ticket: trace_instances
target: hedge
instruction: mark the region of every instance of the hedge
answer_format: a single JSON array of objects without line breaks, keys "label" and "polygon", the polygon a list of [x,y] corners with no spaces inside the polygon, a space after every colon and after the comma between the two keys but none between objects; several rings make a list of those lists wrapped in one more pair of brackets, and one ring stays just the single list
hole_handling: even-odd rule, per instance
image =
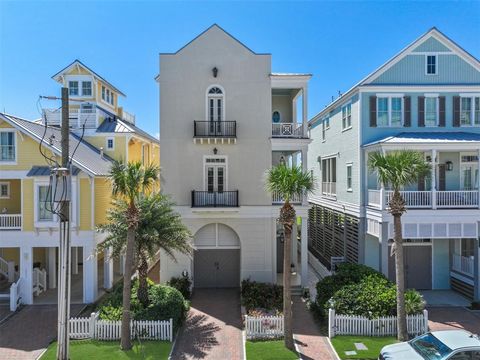
[{"label": "hedge", "polygon": [[283,287],[275,284],[255,282],[248,279],[242,281],[241,288],[241,293],[242,305],[246,307],[247,312],[251,310],[259,309],[283,311]]}]

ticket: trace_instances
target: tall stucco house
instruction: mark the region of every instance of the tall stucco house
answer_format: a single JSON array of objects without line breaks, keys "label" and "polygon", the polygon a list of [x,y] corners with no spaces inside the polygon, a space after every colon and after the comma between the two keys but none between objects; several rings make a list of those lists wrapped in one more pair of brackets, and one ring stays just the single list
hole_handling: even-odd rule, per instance
[{"label": "tall stucco house", "polygon": [[408,210],[402,217],[405,242],[406,287],[420,289],[453,289],[469,298],[480,299],[479,260],[480,209],[479,167],[480,161],[480,62],[437,29],[432,28],[379,68],[367,76],[309,120],[312,141],[308,153],[308,166],[321,181],[321,186],[309,200],[312,206],[309,215],[309,248],[313,255],[312,262],[330,269],[335,261],[347,261],[367,264],[394,280],[394,260],[390,252],[393,234],[392,216],[388,213],[388,203],[393,191],[377,181],[377,176],[368,169],[368,154],[377,151],[385,153],[405,149],[420,151],[432,168],[431,174],[401,191]]},{"label": "tall stucco house", "polygon": [[[274,283],[282,278],[283,238],[277,219],[282,199],[266,192],[264,184],[265,171],[283,161],[307,169],[307,149],[310,142],[307,126],[307,106],[309,73],[273,73],[271,66],[271,55],[254,52],[217,25],[213,25],[176,52],[160,54],[158,82],[160,89],[160,131],[162,175],[161,189],[171,196],[186,225],[192,232],[196,249],[192,257],[177,256],[177,263],[163,253],[160,263],[160,277],[162,282],[186,273],[193,278],[193,287],[238,287],[242,279]],[[295,286],[305,285],[307,277],[307,227],[308,205],[306,197],[294,199],[297,216],[301,219],[295,232],[292,269]]]}]

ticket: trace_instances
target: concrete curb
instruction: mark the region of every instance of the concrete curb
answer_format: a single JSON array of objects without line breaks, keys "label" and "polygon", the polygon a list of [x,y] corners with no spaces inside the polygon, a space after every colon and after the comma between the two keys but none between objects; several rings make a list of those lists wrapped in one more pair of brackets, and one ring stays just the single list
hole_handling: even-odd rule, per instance
[{"label": "concrete curb", "polygon": [[336,360],[340,360],[340,358],[338,354],[333,346],[333,344],[331,342],[330,338],[326,337],[327,342],[336,358]]},{"label": "concrete curb", "polygon": [[[178,335],[180,331],[180,329],[177,329],[177,332],[175,333],[174,340],[172,346],[172,347],[168,356],[168,360],[172,360],[173,351],[174,351],[177,339],[178,339]],[[183,329],[183,326],[182,327]]]}]

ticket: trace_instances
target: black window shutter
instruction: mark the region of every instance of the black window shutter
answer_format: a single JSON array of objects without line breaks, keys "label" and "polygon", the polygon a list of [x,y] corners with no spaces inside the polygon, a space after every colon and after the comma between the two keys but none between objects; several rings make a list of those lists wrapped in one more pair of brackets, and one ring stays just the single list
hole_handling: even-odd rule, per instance
[{"label": "black window shutter", "polygon": [[425,103],[425,97],[423,96],[419,96],[418,99],[418,127],[424,127],[425,125],[425,113],[424,109]]},{"label": "black window shutter", "polygon": [[439,127],[444,127],[446,126],[445,111],[445,96],[439,96]]},{"label": "black window shutter", "polygon": [[411,125],[411,100],[410,96],[405,96],[404,99],[404,127],[410,127]]},{"label": "black window shutter", "polygon": [[377,125],[377,116],[376,101],[377,97],[375,96],[370,96],[369,100],[370,116],[370,127],[376,127]]},{"label": "black window shutter", "polygon": [[456,127],[460,127],[460,96],[454,96],[453,99],[453,126]]}]

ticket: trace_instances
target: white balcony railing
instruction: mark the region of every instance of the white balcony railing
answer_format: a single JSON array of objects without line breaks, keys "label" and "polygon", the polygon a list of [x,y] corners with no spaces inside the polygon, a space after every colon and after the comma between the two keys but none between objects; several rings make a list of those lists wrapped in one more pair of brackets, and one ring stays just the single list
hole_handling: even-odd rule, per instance
[{"label": "white balcony railing", "polygon": [[22,215],[20,214],[0,214],[0,230],[17,230],[21,229],[22,225]]},{"label": "white balcony railing", "polygon": [[322,194],[326,196],[336,196],[336,182],[322,182]]},{"label": "white balcony railing", "polygon": [[[85,123],[85,128],[96,128],[98,123],[97,119],[99,114],[96,108],[91,109],[73,110],[69,112],[69,120],[71,128],[81,128]],[[61,126],[61,109],[43,109],[44,115],[43,119],[47,120],[48,125]]]},{"label": "white balcony railing", "polygon": [[452,270],[460,272],[473,277],[474,275],[474,257],[472,256],[467,257],[459,255],[454,253],[452,257]]},{"label": "white balcony railing", "polygon": [[128,112],[124,110],[122,110],[122,119],[132,124],[135,124],[135,115]]},{"label": "white balcony railing", "polygon": [[303,125],[299,123],[272,123],[272,137],[301,138],[306,137],[304,133]]},{"label": "white balcony railing", "polygon": [[[284,203],[284,199],[277,193],[273,193],[272,196],[272,203],[275,204],[282,204]],[[291,200],[290,198],[290,203],[297,204],[301,204],[303,200],[303,198],[302,196],[294,195]]]},{"label": "white balcony railing", "polygon": [[[476,190],[455,190],[453,191],[402,191],[400,192],[405,202],[407,208],[428,208],[432,209],[441,208],[479,208],[479,192]],[[379,190],[369,189],[367,200],[368,206],[383,209],[387,208],[390,200],[393,195],[393,191],[387,190]]]}]

